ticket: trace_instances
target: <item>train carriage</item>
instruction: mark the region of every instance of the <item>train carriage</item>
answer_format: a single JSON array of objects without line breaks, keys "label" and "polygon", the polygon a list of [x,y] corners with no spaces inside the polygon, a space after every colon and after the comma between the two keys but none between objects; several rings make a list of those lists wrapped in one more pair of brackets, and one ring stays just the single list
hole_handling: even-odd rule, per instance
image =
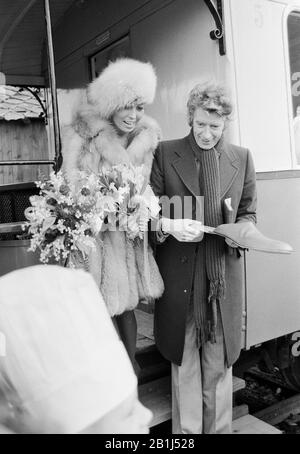
[{"label": "train carriage", "polygon": [[[297,134],[297,109],[300,104],[300,0],[122,0],[45,0],[48,28],[45,27],[43,2],[19,0],[12,2],[0,0],[0,57],[0,70],[3,85],[44,89],[47,102],[47,118],[48,156],[42,163],[35,159],[36,168],[50,164],[60,166],[59,118],[67,122],[66,98],[72,104],[86,85],[106,66],[107,62],[123,55],[152,62],[157,71],[158,81],[157,97],[149,112],[161,125],[164,139],[178,138],[188,133],[185,104],[189,90],[199,80],[210,78],[224,81],[230,88],[234,98],[235,112],[227,132],[232,142],[250,149],[254,157],[257,173],[258,197],[258,226],[266,235],[285,241],[293,246],[294,254],[285,256],[246,251],[244,258],[244,284],[246,299],[244,311],[242,360],[264,350],[272,367],[280,368],[289,384],[295,388],[300,389],[300,154],[300,139]],[[32,189],[28,181],[11,181],[3,169],[17,165],[29,166],[28,161],[8,162],[6,151],[1,143],[0,154],[0,193],[11,190],[17,194],[25,182]],[[6,264],[10,261],[7,243],[4,239],[0,247],[0,273],[7,272]],[[0,223],[7,224],[5,213],[0,202]],[[10,267],[23,266],[15,258]]]}]

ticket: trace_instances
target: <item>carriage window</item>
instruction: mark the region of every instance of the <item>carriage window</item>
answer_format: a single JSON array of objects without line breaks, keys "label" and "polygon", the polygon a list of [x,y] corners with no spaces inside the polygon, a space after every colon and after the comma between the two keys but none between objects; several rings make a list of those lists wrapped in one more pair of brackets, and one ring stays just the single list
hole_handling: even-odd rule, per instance
[{"label": "carriage window", "polygon": [[300,167],[300,12],[293,11],[288,18],[288,36],[290,60],[291,75],[292,97],[293,119],[293,124],[295,139],[295,149],[296,165]]},{"label": "carriage window", "polygon": [[93,79],[98,76],[102,70],[106,67],[108,63],[122,57],[130,57],[130,41],[129,36],[127,36],[111,44],[98,52],[98,53],[91,57],[90,62],[92,80]]}]

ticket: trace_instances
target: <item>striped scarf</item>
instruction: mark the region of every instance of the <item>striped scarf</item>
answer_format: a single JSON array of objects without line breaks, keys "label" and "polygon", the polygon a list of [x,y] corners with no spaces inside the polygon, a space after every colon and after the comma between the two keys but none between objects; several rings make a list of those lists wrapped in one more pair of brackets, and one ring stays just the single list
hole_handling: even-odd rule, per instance
[{"label": "striped scarf", "polygon": [[[218,236],[206,234],[203,241],[198,244],[195,261],[193,287],[193,297],[194,313],[197,332],[198,344],[199,346],[208,340],[215,344],[216,340],[217,314],[217,303],[220,303],[224,295],[225,289],[225,250],[224,239]],[[201,192],[204,197],[204,224],[209,226],[216,227],[223,223],[220,189],[220,178],[218,157],[215,149],[206,150],[200,149],[196,144],[197,150],[197,157],[200,163],[199,175]]]}]

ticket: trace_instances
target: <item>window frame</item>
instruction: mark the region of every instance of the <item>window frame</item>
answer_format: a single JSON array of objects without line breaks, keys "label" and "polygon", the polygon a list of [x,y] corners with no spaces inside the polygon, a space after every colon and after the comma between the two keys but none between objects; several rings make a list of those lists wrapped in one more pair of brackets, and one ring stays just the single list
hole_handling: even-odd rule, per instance
[{"label": "window frame", "polygon": [[[292,166],[292,170],[300,170],[300,164],[297,163],[296,150],[294,129],[293,125],[294,121],[294,109],[292,87],[292,78],[291,57],[289,37],[288,19],[292,13],[299,13],[299,21],[300,19],[300,6],[288,5],[285,9],[283,15],[283,30],[284,52],[284,63],[285,67],[286,79],[287,99],[289,116],[290,132],[290,149]],[[300,74],[300,67],[299,72]]]},{"label": "window frame", "polygon": [[93,80],[97,77],[96,70],[96,59],[98,55],[102,53],[107,51],[109,49],[116,47],[124,42],[128,41],[129,53],[131,56],[131,44],[130,33],[126,33],[126,34],[111,42],[107,43],[102,47],[97,50],[97,52],[89,56],[89,62],[90,78],[91,82]]}]

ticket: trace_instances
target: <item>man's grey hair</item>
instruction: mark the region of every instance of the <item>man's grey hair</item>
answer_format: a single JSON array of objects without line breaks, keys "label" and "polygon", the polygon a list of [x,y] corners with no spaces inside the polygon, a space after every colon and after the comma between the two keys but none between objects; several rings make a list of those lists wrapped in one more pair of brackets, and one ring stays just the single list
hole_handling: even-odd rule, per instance
[{"label": "man's grey hair", "polygon": [[192,125],[195,111],[197,108],[201,108],[206,111],[210,113],[216,113],[222,117],[229,118],[233,110],[233,105],[226,88],[222,84],[214,82],[204,82],[196,85],[190,92],[187,104],[188,112],[188,122],[191,127]]}]

